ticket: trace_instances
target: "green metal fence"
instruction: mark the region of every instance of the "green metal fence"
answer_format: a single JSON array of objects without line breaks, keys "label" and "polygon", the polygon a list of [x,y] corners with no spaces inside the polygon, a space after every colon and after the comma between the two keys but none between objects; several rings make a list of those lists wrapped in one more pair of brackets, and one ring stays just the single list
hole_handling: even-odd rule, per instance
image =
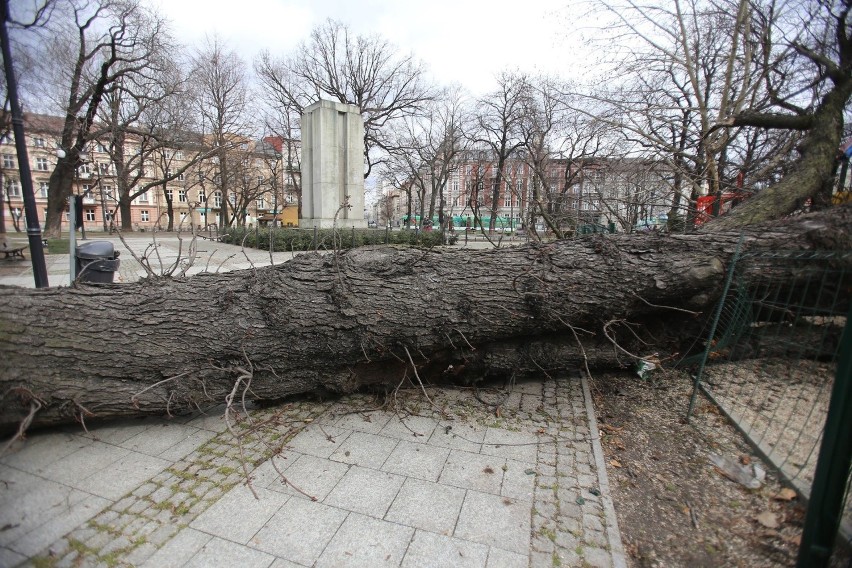
[{"label": "green metal fence", "polygon": [[[836,376],[845,385],[852,377],[838,377],[840,353],[852,351],[852,332],[845,333],[852,294],[852,251],[779,251],[771,253],[737,254],[731,266],[722,301],[717,308],[705,349],[699,358],[695,386],[687,417],[692,411],[696,395],[701,392],[715,402],[740,430],[755,449],[803,499],[825,495],[837,502],[839,531],[847,541],[852,537],[852,511],[846,498],[846,489],[850,478],[849,461],[831,466],[832,475],[816,478],[817,462],[825,432],[825,444],[837,446],[837,437],[852,438],[852,412],[847,412],[827,431],[826,423]],[[823,521],[814,540],[817,549],[832,541],[838,529]],[[836,487],[838,467],[843,470],[841,487]],[[827,459],[844,460],[836,450]],[[818,565],[811,558],[806,565]],[[803,549],[812,545],[803,540]]]}]

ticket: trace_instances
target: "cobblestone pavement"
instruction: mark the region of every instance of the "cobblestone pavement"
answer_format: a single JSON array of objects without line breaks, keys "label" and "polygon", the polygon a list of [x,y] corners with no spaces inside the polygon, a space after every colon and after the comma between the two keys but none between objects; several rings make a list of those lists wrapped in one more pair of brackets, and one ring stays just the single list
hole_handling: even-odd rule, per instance
[{"label": "cobblestone pavement", "polygon": [[5,566],[411,566],[624,566],[624,559],[590,407],[588,388],[580,377],[522,383],[503,389],[428,389],[428,398],[419,391],[402,391],[382,402],[362,393],[333,402],[294,402],[275,408],[253,410],[230,431],[221,411],[168,421],[151,418],[122,421],[85,432],[74,428],[35,434],[0,458],[0,565]]},{"label": "cobblestone pavement", "polygon": [[[80,427],[33,433],[25,443],[16,443],[0,459],[0,566],[142,566],[146,567],[247,566],[282,568],[292,566],[431,566],[540,567],[563,566],[622,567],[625,563],[586,380],[577,377],[517,383],[503,388],[402,390],[382,401],[361,393],[332,402],[301,401],[253,411],[229,430],[219,408],[205,414],[167,420],[149,418],[120,421],[84,431]],[[269,264],[269,254],[226,245],[201,242],[195,270],[231,270]],[[33,286],[29,262],[0,262],[0,284]],[[49,255],[51,285],[65,285],[69,273],[67,255]],[[158,250],[164,265],[174,261],[186,245],[163,237]],[[137,280],[144,272],[126,251],[121,254],[121,281]],[[127,241],[139,254],[147,248],[151,238]],[[289,253],[276,253],[275,263],[287,261]]]}]

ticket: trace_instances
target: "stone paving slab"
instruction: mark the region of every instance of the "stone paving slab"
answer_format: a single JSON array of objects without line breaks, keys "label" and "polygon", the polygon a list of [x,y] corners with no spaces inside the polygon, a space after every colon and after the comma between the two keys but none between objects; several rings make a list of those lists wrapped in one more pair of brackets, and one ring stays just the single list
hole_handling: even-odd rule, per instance
[{"label": "stone paving slab", "polygon": [[[238,422],[239,441],[226,429],[221,410],[167,421],[153,418],[112,423],[86,433],[72,428],[33,434],[25,444],[18,443],[0,461],[0,565],[7,566],[345,566],[625,566],[625,562],[607,482],[586,383],[577,376],[556,381],[533,381],[475,393],[468,389],[430,389],[431,406],[417,389],[397,393],[398,406],[376,410],[374,398],[355,394],[335,402],[295,402],[280,407],[251,411],[263,430]],[[476,399],[503,400],[499,414]]]}]

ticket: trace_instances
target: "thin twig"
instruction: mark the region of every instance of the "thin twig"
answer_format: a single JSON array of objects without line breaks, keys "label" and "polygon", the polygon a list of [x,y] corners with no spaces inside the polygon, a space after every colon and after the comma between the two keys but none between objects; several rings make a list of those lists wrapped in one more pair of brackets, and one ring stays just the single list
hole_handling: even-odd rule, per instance
[{"label": "thin twig", "polygon": [[654,308],[667,309],[681,312],[690,314],[696,316],[701,315],[702,312],[698,312],[672,306],[654,304],[646,300],[634,292],[630,291],[632,295],[647,305]]},{"label": "thin twig", "polygon": [[432,407],[441,414],[445,413],[440,409],[437,406],[431,399],[426,391],[425,387],[422,382],[417,371],[416,366],[407,347],[403,345],[403,347],[407,355],[415,376],[425,397]]}]

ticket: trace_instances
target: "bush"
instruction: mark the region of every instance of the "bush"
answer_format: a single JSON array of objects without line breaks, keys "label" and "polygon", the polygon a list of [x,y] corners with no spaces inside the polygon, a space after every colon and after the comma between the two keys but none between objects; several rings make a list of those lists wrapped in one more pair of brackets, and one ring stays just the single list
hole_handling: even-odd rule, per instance
[{"label": "bush", "polygon": [[[383,229],[341,229],[336,232],[331,229],[320,229],[316,231],[316,245],[314,241],[314,229],[277,228],[273,229],[264,228],[250,229],[243,227],[230,227],[223,233],[221,241],[229,244],[240,245],[250,248],[269,250],[271,238],[273,238],[273,252],[320,250],[347,249],[370,245],[408,245],[428,248],[441,245],[441,233],[437,231],[421,231],[407,230],[387,231]],[[455,244],[457,235],[446,233],[447,244]]]}]

